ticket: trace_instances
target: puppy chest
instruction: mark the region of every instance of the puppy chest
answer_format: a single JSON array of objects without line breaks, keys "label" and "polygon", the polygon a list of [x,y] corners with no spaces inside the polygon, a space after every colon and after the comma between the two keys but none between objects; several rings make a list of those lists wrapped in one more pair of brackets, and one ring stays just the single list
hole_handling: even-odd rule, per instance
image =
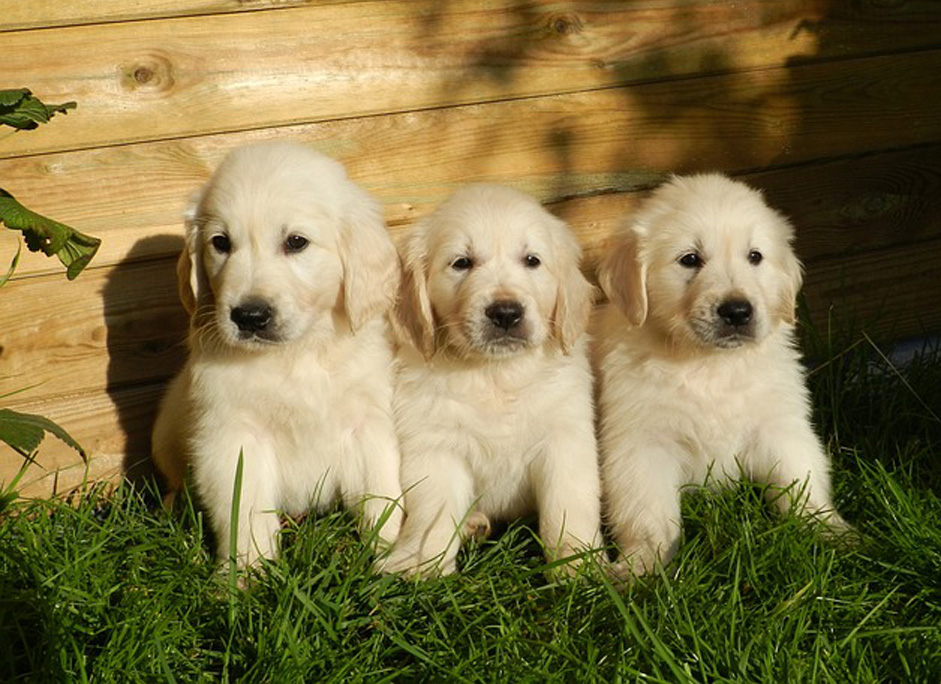
[{"label": "puppy chest", "polygon": [[196,386],[195,405],[204,420],[227,425],[234,431],[244,432],[267,442],[277,449],[279,455],[290,457],[315,445],[322,449],[339,440],[345,403],[337,394],[325,373],[286,373],[282,370],[244,368],[223,374],[206,374]]}]

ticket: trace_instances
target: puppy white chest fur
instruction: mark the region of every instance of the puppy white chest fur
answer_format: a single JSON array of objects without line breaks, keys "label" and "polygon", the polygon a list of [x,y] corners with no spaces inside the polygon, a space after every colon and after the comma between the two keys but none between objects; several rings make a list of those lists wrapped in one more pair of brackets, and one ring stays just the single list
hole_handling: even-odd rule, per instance
[{"label": "puppy white chest fur", "polygon": [[[601,377],[618,380],[602,393],[601,409],[605,417],[602,428],[606,441],[620,441],[630,434],[634,440],[669,445],[670,451],[678,456],[683,482],[701,484],[708,478],[713,485],[750,474],[751,460],[760,444],[759,431],[775,422],[780,411],[801,417],[806,414],[806,393],[801,382],[796,353],[792,351],[787,330],[775,333],[776,338],[756,347],[730,352],[719,350],[711,353],[718,358],[698,356],[680,359],[648,354],[641,334],[626,332],[601,363]],[[607,311],[611,324],[617,324],[615,312]]]},{"label": "puppy white chest fur", "polygon": [[395,400],[397,425],[404,452],[426,455],[405,465],[405,487],[422,475],[440,456],[455,457],[464,462],[471,478],[476,508],[487,515],[502,518],[518,516],[534,510],[533,487],[534,462],[545,457],[546,446],[569,421],[559,410],[559,397],[568,396],[576,422],[590,414],[590,375],[584,353],[548,360],[539,351],[528,358],[514,358],[509,363],[493,362],[482,367],[448,359],[437,359],[430,367],[417,359],[406,364],[401,372]]},{"label": "puppy white chest fur", "polygon": [[[193,367],[194,441],[199,451],[211,451],[221,432],[243,436],[244,459],[248,461],[272,458],[276,466],[271,474],[277,483],[276,497],[279,508],[290,514],[299,514],[312,505],[322,507],[336,500],[347,477],[344,468],[357,469],[356,459],[349,452],[359,426],[374,413],[377,400],[373,392],[385,394],[386,406],[392,393],[385,369],[391,362],[391,353],[381,348],[381,330],[375,325],[355,337],[333,340],[326,350],[299,349],[293,354],[243,354],[224,362],[195,363]],[[220,454],[219,459],[232,460],[239,454]],[[251,454],[251,445],[257,445],[262,453]],[[368,382],[369,394],[360,390],[364,382]]]}]

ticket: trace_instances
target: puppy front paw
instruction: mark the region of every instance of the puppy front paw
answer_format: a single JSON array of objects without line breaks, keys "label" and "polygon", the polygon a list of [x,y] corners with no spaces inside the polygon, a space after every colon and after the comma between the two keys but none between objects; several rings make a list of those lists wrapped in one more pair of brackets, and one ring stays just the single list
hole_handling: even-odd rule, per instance
[{"label": "puppy front paw", "polygon": [[377,560],[374,565],[376,571],[382,574],[396,574],[405,577],[428,578],[456,573],[456,560],[444,561],[440,556],[434,559],[424,559],[417,553],[394,546],[390,552]]},{"label": "puppy front paw", "polygon": [[488,539],[492,531],[491,523],[489,519],[484,513],[478,511],[474,511],[465,517],[463,528],[463,536],[467,539],[483,540]]}]

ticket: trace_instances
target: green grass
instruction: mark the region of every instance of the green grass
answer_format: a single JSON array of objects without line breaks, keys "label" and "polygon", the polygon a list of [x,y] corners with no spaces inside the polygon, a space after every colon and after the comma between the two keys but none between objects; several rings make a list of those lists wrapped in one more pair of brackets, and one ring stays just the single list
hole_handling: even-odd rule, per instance
[{"label": "green grass", "polygon": [[578,581],[553,584],[545,579],[539,546],[530,525],[515,522],[494,540],[474,545],[462,554],[462,574],[419,583],[373,575],[370,556],[346,514],[339,512],[288,524],[283,535],[284,555],[246,590],[236,589],[211,562],[205,518],[187,500],[171,515],[154,506],[147,492],[92,488],[74,502],[14,502],[0,512],[0,681],[356,681],[541,682],[546,681],[941,682],[941,398],[941,350],[931,350],[901,369],[894,369],[866,338],[858,342],[835,349],[827,340],[807,340],[812,355],[823,360],[810,375],[817,421],[832,453],[838,506],[858,529],[862,540],[849,548],[826,540],[808,523],[772,514],[755,485],[717,493],[696,490],[684,500],[686,543],[665,573],[620,591],[590,572]]}]

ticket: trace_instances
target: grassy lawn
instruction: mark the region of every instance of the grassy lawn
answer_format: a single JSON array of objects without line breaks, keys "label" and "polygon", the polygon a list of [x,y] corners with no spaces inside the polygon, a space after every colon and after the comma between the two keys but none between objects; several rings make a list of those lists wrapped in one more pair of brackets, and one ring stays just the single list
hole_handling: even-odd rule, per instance
[{"label": "grassy lawn", "polygon": [[371,574],[371,560],[347,516],[340,512],[287,525],[282,541],[286,552],[245,590],[229,589],[228,578],[211,564],[206,520],[187,502],[171,515],[152,505],[150,497],[125,486],[111,491],[94,487],[78,502],[14,502],[0,512],[0,681],[396,681],[498,682],[555,681],[940,682],[941,671],[941,351],[931,350],[896,370],[866,338],[832,349],[822,340],[807,342],[815,358],[827,359],[811,372],[816,419],[833,456],[837,506],[858,529],[861,539],[851,547],[827,541],[811,524],[773,514],[754,485],[723,492],[692,491],[684,500],[686,542],[666,572],[619,591],[596,573],[562,585],[547,582],[532,524],[514,523],[492,540],[476,544],[463,553],[461,575],[417,583]]}]

